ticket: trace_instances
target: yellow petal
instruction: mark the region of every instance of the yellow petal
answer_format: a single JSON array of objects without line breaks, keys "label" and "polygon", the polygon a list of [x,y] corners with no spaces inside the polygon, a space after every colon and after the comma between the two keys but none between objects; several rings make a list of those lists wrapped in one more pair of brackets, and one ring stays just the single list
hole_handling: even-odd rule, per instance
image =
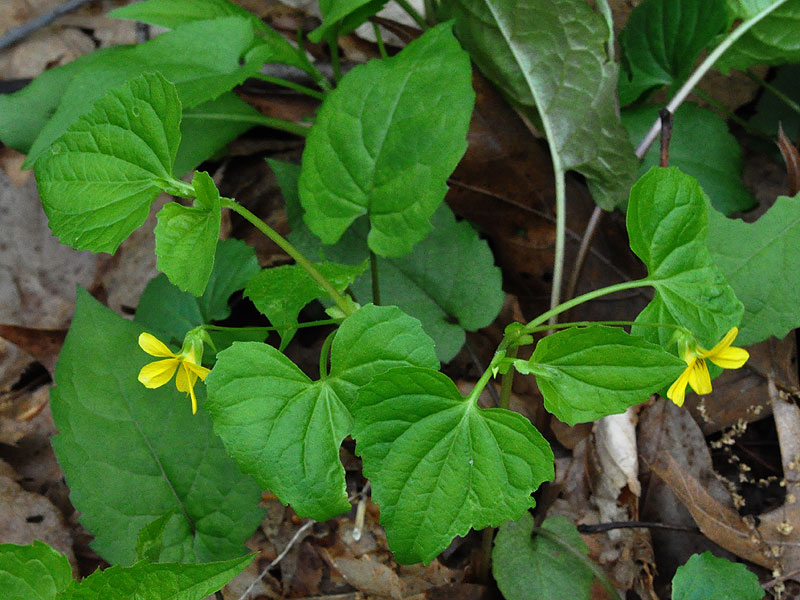
[{"label": "yellow petal", "polygon": [[712,389],[711,381],[707,366],[703,359],[698,359],[689,369],[689,384],[697,394],[703,395],[711,393]]},{"label": "yellow petal", "polygon": [[675,403],[679,407],[683,405],[685,398],[685,389],[688,383],[691,366],[686,368],[675,382],[671,385],[667,393],[667,397]]},{"label": "yellow petal", "polygon": [[725,369],[737,369],[742,367],[749,358],[749,353],[745,349],[736,347],[729,347],[713,355],[709,355],[709,359],[716,365]]},{"label": "yellow petal", "polygon": [[196,414],[197,410],[197,402],[193,387],[190,387],[190,392],[192,407],[192,415]]},{"label": "yellow petal", "polygon": [[179,391],[189,394],[198,376],[187,368],[187,362],[181,362],[176,378],[176,386]]},{"label": "yellow petal", "polygon": [[157,357],[163,357],[178,358],[175,354],[169,350],[169,348],[154,336],[143,331],[138,338],[138,342],[143,351],[151,355]]},{"label": "yellow petal", "polygon": [[731,346],[738,334],[738,327],[732,327],[726,334],[721,341],[710,350],[705,350],[701,348],[698,348],[698,355],[703,358],[717,355],[726,349]]},{"label": "yellow petal", "polygon": [[188,370],[193,372],[196,375],[203,381],[205,380],[206,376],[210,373],[210,369],[207,368],[200,365],[197,365],[191,362],[186,361],[182,363]]},{"label": "yellow petal", "polygon": [[140,371],[137,380],[148,388],[156,388],[161,386],[169,381],[180,363],[177,359],[171,358],[169,359],[152,362],[144,366]]}]

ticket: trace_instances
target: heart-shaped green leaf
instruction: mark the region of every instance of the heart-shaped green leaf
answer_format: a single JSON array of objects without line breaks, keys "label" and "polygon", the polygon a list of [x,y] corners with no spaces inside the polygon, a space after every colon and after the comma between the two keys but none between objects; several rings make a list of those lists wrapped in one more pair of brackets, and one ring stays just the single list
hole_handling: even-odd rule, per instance
[{"label": "heart-shaped green leaf", "polygon": [[707,551],[702,554],[693,554],[686,563],[678,568],[673,579],[672,600],[762,600],[765,591],[759,584],[758,577],[743,564],[735,563],[723,558],[717,557]]},{"label": "heart-shaped green leaf", "polygon": [[391,549],[400,563],[430,562],[458,535],[518,518],[535,503],[530,494],[543,482],[553,478],[553,455],[548,443],[526,418],[517,413],[502,409],[479,409],[474,400],[462,397],[455,385],[445,374],[431,369],[404,367],[385,372],[360,389],[354,412],[357,453],[363,457],[365,474],[373,484],[373,497],[379,506]]},{"label": "heart-shaped green leaf", "polygon": [[339,447],[352,428],[351,410],[358,389],[384,370],[407,365],[438,366],[432,340],[423,332],[419,323],[396,308],[367,305],[343,322],[334,339],[331,350],[331,373],[315,383],[276,348],[259,343],[237,343],[218,355],[218,362],[206,381],[210,393],[206,408],[211,413],[215,429],[223,440],[230,454],[244,471],[253,475],[264,488],[270,490],[282,501],[290,504],[298,514],[323,521],[349,510],[343,468],[339,458]]},{"label": "heart-shaped green leaf", "polygon": [[0,544],[0,588],[3,592],[3,600],[55,600],[58,593],[67,588],[72,581],[72,569],[67,557],[46,544],[35,540],[32,545],[27,546],[10,544]]}]

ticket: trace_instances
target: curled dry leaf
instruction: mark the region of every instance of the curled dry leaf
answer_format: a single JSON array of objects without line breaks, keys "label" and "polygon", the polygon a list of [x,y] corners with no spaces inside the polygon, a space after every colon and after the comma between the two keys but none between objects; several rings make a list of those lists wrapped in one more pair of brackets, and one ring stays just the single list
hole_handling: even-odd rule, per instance
[{"label": "curled dry leaf", "polygon": [[795,196],[800,190],[800,153],[795,145],[788,139],[783,130],[782,126],[779,126],[778,146],[786,165],[789,181],[789,187],[788,196]]}]

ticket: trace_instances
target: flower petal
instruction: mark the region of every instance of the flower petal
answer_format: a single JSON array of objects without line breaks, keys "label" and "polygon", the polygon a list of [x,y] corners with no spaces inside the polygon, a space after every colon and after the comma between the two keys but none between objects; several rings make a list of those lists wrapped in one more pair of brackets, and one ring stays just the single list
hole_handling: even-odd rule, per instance
[{"label": "flower petal", "polygon": [[667,397],[675,403],[679,407],[683,405],[685,398],[685,389],[689,381],[689,374],[692,366],[686,368],[678,378],[670,387],[667,393]]},{"label": "flower petal", "polygon": [[210,369],[187,361],[184,361],[182,364],[190,371],[196,375],[203,381],[205,380],[206,376],[210,373]]},{"label": "flower petal", "polygon": [[173,358],[152,362],[144,366],[140,371],[137,380],[148,388],[156,388],[161,386],[168,382],[172,377],[179,365],[179,360]]},{"label": "flower petal", "polygon": [[749,358],[749,352],[743,348],[733,347],[729,347],[719,352],[715,355],[711,355],[708,357],[714,364],[725,369],[737,369],[742,367]]},{"label": "flower petal", "polygon": [[179,391],[189,394],[191,391],[196,381],[198,376],[187,368],[187,363],[181,361],[176,378],[176,386]]},{"label": "flower petal", "polygon": [[738,327],[732,327],[726,334],[721,341],[710,350],[705,350],[701,348],[698,348],[698,355],[703,358],[715,356],[722,352],[730,346],[738,335]]},{"label": "flower petal", "polygon": [[190,392],[192,408],[192,415],[196,414],[197,410],[197,401],[193,387],[190,387]]},{"label": "flower petal", "polygon": [[178,358],[174,353],[170,351],[168,347],[154,336],[143,331],[138,338],[138,342],[143,351],[151,355],[157,357],[163,357]]},{"label": "flower petal", "polygon": [[703,395],[711,393],[712,389],[711,381],[707,366],[704,359],[698,359],[689,369],[689,384],[696,393],[700,395]]}]

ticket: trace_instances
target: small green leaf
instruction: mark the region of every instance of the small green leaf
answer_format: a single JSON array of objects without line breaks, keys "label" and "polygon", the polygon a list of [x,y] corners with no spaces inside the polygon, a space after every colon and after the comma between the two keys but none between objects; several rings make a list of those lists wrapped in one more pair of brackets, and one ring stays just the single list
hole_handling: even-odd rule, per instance
[{"label": "small green leaf", "polygon": [[163,538],[167,527],[174,514],[174,511],[169,511],[142,528],[137,537],[136,552],[137,560],[146,560],[150,562],[157,562],[164,548]]},{"label": "small green leaf", "polygon": [[472,88],[469,58],[453,36],[450,24],[443,24],[428,31],[391,59],[371,61],[349,72],[326,98],[307,139],[299,185],[300,199],[306,212],[304,219],[309,228],[327,244],[335,243],[359,215],[368,215],[371,227],[367,240],[370,248],[380,256],[400,256],[409,252],[430,230],[429,219],[444,198],[447,188],[446,181],[467,149],[466,137],[475,96]]},{"label": "small green leaf", "polygon": [[160,192],[172,183],[172,166],[180,138],[179,128],[181,108],[174,86],[158,74],[146,73],[113,90],[95,104],[92,110],[68,128],[36,165],[35,170],[38,188],[53,234],[76,249],[114,253],[119,244],[144,222],[152,203]]},{"label": "small green leaf", "polygon": [[[162,561],[202,562],[239,556],[246,550],[243,545],[261,521],[260,490],[251,478],[239,472],[212,431],[211,421],[203,409],[193,416],[186,395],[176,390],[174,380],[157,389],[148,389],[136,380],[141,367],[155,359],[142,351],[136,342],[142,328],[112,313],[81,289],[78,294],[76,314],[58,361],[51,398],[53,418],[60,433],[51,440],[70,489],[72,503],[81,515],[81,522],[95,537],[92,547],[108,562],[125,565],[134,562],[139,531],[162,515],[175,512],[164,530]],[[204,394],[200,382],[195,388],[201,401]]]},{"label": "small green leaf", "polygon": [[[457,222],[447,204],[441,204],[431,219],[433,229],[427,237],[413,248],[411,254],[399,258],[377,259],[382,303],[398,306],[408,314],[420,320],[425,330],[436,342],[437,356],[443,363],[451,360],[463,346],[466,337],[465,330],[473,331],[491,324],[500,311],[505,295],[502,289],[502,274],[495,265],[491,250],[468,222]],[[366,242],[369,226],[365,217],[358,220],[334,246],[324,246],[304,225],[297,194],[298,166],[277,161],[269,161],[285,197],[292,243],[307,256],[320,260],[324,258],[342,263],[359,263],[370,258]],[[350,287],[356,299],[364,305],[372,300],[372,276],[368,270]]]},{"label": "small green leaf", "polygon": [[772,336],[783,338],[790,331],[800,326],[800,272],[785,263],[792,257],[800,256],[800,195],[793,198],[782,196],[756,223],[746,223],[738,219],[728,219],[713,211],[709,215],[709,249],[716,264],[722,271],[745,307],[738,342],[743,345],[753,344]]},{"label": "small green leaf", "polygon": [[396,308],[367,305],[342,323],[331,346],[331,375],[314,382],[274,347],[256,343],[237,343],[218,355],[218,362],[206,381],[210,393],[206,408],[211,413],[215,429],[223,440],[229,453],[244,471],[252,474],[263,487],[273,492],[282,502],[289,503],[299,515],[323,521],[349,510],[343,468],[339,460],[339,447],[352,428],[351,408],[355,401],[358,388],[383,371],[396,367],[414,365],[438,367],[432,341],[425,335],[419,323]]},{"label": "small green leaf", "polygon": [[165,563],[157,564],[140,562],[129,567],[113,566],[104,570],[98,570],[82,581],[58,595],[57,600],[131,600],[140,598],[150,600],[200,600],[219,590],[245,568],[255,558],[255,554],[225,561],[196,564]]},{"label": "small green leaf", "polygon": [[66,557],[45,543],[34,541],[32,545],[25,546],[9,544],[0,544],[0,585],[4,600],[55,600],[58,593],[67,588],[72,581],[72,569]]},{"label": "small green leaf", "polygon": [[[709,201],[694,178],[673,167],[667,169],[654,167],[639,180],[631,191],[627,215],[627,226],[631,248],[647,267],[649,273],[647,280],[656,290],[655,297],[635,320],[642,323],[677,324],[690,329],[704,347],[711,348],[734,326],[738,326],[744,310],[719,268],[715,266],[706,244],[708,233],[708,222],[706,207]],[[664,347],[670,344],[673,331],[668,327],[634,326],[632,332]]]},{"label": "small green leaf", "polygon": [[520,372],[534,373],[547,410],[569,425],[590,421],[609,415],[623,412],[630,406],[646,401],[649,396],[675,380],[686,368],[685,362],[654,344],[618,328],[594,325],[587,327],[562,330],[539,341],[529,362],[519,361],[515,363]]},{"label": "small green leaf", "polygon": [[522,3],[509,0],[442,0],[445,15],[456,18],[455,31],[482,72],[533,121],[540,124],[551,147],[551,154],[563,170],[575,170],[586,177],[594,199],[604,209],[610,210],[625,200],[637,170],[636,158],[616,110],[617,64],[607,56],[606,45],[609,38],[608,25],[603,17],[594,12],[585,0],[532,0]]},{"label": "small green leaf", "polygon": [[[263,270],[249,281],[244,293],[254,304],[258,310],[268,318],[273,326],[277,328],[281,339],[281,350],[285,348],[296,332],[299,314],[303,307],[316,299],[329,297],[327,293],[300,265],[286,265]],[[319,263],[314,266],[341,294],[369,266],[365,262],[359,265],[344,265],[333,263]]]},{"label": "small green leaf", "polygon": [[[731,69],[744,70],[748,67],[761,64],[776,65],[800,62],[800,39],[797,35],[797,31],[800,26],[800,2],[790,0],[772,12],[749,30],[727,51],[720,58],[716,65],[725,74]],[[727,0],[728,5],[735,18],[745,20],[751,18],[770,6],[776,4],[776,0]]]},{"label": "small green leaf", "polygon": [[241,241],[231,239],[222,241],[218,244],[212,270],[205,290],[202,296],[198,297],[180,290],[168,281],[165,275],[159,275],[149,282],[139,301],[134,321],[146,329],[159,333],[159,338],[166,342],[173,341],[180,344],[189,330],[200,325],[226,319],[231,313],[228,303],[230,296],[235,292],[245,287],[248,280],[261,271],[253,249]]},{"label": "small green leaf", "polygon": [[175,202],[165,205],[157,215],[158,223],[154,231],[156,240],[157,267],[180,289],[191,293],[196,296],[201,296],[205,290],[212,270],[220,230],[221,212],[221,201],[219,192],[210,176],[205,172],[195,172],[192,184],[197,198],[192,209]]},{"label": "small green leaf", "polygon": [[553,455],[548,443],[526,418],[517,413],[502,409],[478,409],[474,400],[462,397],[455,385],[447,376],[433,369],[402,367],[385,372],[360,389],[354,411],[356,451],[364,460],[364,474],[372,481],[374,498],[379,506],[390,547],[399,563],[429,562],[445,549],[455,536],[464,535],[472,528],[495,526],[509,519],[517,519],[535,503],[531,495],[542,482],[553,478]]},{"label": "small green leaf", "polygon": [[322,24],[308,35],[309,40],[316,43],[327,37],[344,35],[352,31],[365,22],[367,18],[372,16],[381,10],[388,0],[320,0],[319,4],[323,20]]},{"label": "small green leaf", "polygon": [[[727,215],[737,211],[743,211],[753,207],[756,201],[741,182],[742,158],[740,144],[729,131],[725,120],[715,113],[686,101],[675,114],[671,140],[669,157],[671,165],[680,168],[683,172],[696,178],[705,193],[709,196],[714,207]],[[658,108],[654,106],[639,107],[622,111],[622,119],[632,141],[640,141],[658,116]],[[643,176],[650,168],[659,164],[660,151],[656,144],[645,156],[639,170],[639,175]],[[696,142],[702,138],[702,145]]]},{"label": "small green leaf", "polygon": [[717,557],[707,551],[702,554],[692,555],[686,563],[678,568],[673,579],[672,600],[762,600],[766,594],[759,584],[758,577],[743,564],[732,562],[726,559]]},{"label": "small green leaf", "polygon": [[[542,535],[533,534],[534,522],[531,513],[526,511],[518,521],[510,521],[499,528],[492,553],[492,571],[505,600],[551,600],[555,598],[568,598],[572,600],[589,600],[594,574],[587,565],[566,548]],[[567,545],[588,558],[588,550],[575,526],[563,517],[546,518],[541,527],[559,538]]]},{"label": "small green leaf", "polygon": [[636,100],[644,93],[658,87],[680,85],[689,75],[698,56],[716,36],[727,30],[731,23],[724,0],[646,0],[633,10],[619,38],[622,54],[623,71],[619,83],[619,103],[624,106]]}]

